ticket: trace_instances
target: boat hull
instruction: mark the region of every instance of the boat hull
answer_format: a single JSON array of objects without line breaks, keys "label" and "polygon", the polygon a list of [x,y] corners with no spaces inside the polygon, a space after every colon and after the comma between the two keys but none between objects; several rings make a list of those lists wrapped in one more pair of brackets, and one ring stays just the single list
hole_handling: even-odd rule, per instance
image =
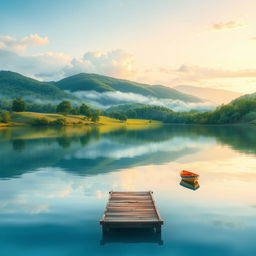
[{"label": "boat hull", "polygon": [[198,181],[198,176],[181,176],[181,178],[185,181],[192,183],[194,183]]},{"label": "boat hull", "polygon": [[199,175],[195,173],[184,170],[183,169],[180,173],[181,178],[185,181],[192,183],[198,182],[197,181],[199,177]]}]

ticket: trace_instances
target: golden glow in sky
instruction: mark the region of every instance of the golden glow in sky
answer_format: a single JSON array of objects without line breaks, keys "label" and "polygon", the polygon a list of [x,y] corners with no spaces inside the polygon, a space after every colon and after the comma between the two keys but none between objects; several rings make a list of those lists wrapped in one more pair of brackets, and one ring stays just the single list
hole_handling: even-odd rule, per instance
[{"label": "golden glow in sky", "polygon": [[[4,3],[0,11],[0,22],[6,26],[0,30],[0,69],[14,71],[43,80],[56,80],[63,77],[83,72],[96,73],[153,84],[163,84],[171,87],[179,85],[189,85],[233,90],[244,93],[256,92],[256,20],[255,16],[256,4],[255,0],[218,0],[214,1],[198,0],[185,1],[151,0],[136,1],[132,0],[86,1],[75,0],[71,5],[70,1],[63,1],[61,6],[48,0],[33,2],[26,0],[21,6],[17,0],[16,10],[10,3]],[[15,16],[19,23],[13,21]]]}]

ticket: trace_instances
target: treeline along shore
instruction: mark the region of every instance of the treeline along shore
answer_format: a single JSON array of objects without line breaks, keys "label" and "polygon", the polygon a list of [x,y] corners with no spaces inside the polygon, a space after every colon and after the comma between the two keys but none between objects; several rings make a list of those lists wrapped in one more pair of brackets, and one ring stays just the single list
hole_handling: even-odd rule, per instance
[{"label": "treeline along shore", "polygon": [[244,98],[239,98],[228,104],[219,106],[215,110],[204,112],[193,111],[185,112],[176,112],[168,108],[157,106],[151,106],[147,105],[139,106],[135,105],[133,109],[129,104],[129,108],[124,105],[115,107],[113,111],[94,109],[83,103],[74,106],[67,100],[61,101],[58,105],[48,104],[43,104],[27,103],[24,99],[18,98],[7,104],[0,103],[0,122],[1,126],[14,126],[24,124],[35,126],[61,126],[79,124],[93,125],[103,123],[111,124],[111,122],[116,124],[117,122],[125,124],[131,119],[133,120],[137,119],[137,125],[141,119],[141,124],[152,123],[156,121],[168,124],[205,124],[209,125],[228,124],[243,124],[247,123],[256,124],[256,98]]},{"label": "treeline along shore", "polygon": [[131,125],[158,125],[162,123],[158,121],[149,120],[131,119],[128,120],[126,116],[121,114],[116,118],[106,117],[108,116],[102,116],[104,113],[100,110],[91,108],[87,105],[83,103],[80,105],[73,106],[69,101],[65,100],[61,102],[57,105],[47,104],[39,104],[27,103],[24,99],[18,98],[9,103],[5,105],[0,105],[0,127],[27,126],[57,126],[80,125]]},{"label": "treeline along shore", "polygon": [[127,118],[132,118],[149,119],[161,121],[168,124],[205,124],[209,125],[228,124],[240,124],[249,123],[256,124],[256,98],[250,98],[242,97],[244,98],[239,98],[228,104],[219,106],[215,110],[204,112],[195,111],[183,112],[176,112],[168,108],[157,106],[145,106],[124,110],[122,106],[122,111],[108,112],[103,113],[110,117],[117,118],[121,116],[125,116]]}]

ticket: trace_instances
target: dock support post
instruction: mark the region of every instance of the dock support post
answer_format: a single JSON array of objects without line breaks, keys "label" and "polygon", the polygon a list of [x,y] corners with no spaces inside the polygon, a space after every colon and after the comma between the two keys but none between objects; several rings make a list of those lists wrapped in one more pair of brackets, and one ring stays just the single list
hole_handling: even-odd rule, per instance
[{"label": "dock support post", "polygon": [[108,227],[104,225],[102,225],[102,232],[105,233],[109,232],[109,227]]},{"label": "dock support post", "polygon": [[157,225],[155,228],[156,233],[161,233],[161,225]]}]

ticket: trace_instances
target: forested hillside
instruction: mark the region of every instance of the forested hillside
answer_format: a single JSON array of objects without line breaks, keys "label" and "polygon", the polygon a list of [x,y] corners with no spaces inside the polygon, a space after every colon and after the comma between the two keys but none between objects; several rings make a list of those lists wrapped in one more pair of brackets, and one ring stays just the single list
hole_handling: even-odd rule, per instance
[{"label": "forested hillside", "polygon": [[167,98],[179,100],[186,102],[203,102],[200,98],[183,93],[171,88],[161,85],[149,85],[130,81],[121,79],[118,79],[101,75],[95,74],[83,73],[76,75],[65,78],[55,83],[57,86],[63,90],[67,90],[71,92],[80,91],[89,91],[91,90],[99,92],[111,92],[118,91],[126,93],[133,93],[140,94],[144,96],[149,96],[159,98]]},{"label": "forested hillside", "polygon": [[0,93],[1,99],[13,99],[19,97],[25,98],[32,101],[42,100],[51,101],[49,100],[76,99],[73,95],[68,94],[50,83],[42,82],[22,75],[14,72],[8,71],[0,71]]},{"label": "forested hillside", "polygon": [[[167,108],[156,106],[149,106],[130,109],[126,111],[121,111],[117,113],[124,115],[128,118],[137,118],[150,119],[162,121],[166,123],[172,123],[195,124],[222,124],[241,123],[256,122],[256,99],[249,99],[243,98],[235,101],[229,104],[220,106],[216,110],[200,113],[195,111],[187,112],[175,112]],[[105,112],[106,115],[112,116],[116,116],[117,112]]]}]

